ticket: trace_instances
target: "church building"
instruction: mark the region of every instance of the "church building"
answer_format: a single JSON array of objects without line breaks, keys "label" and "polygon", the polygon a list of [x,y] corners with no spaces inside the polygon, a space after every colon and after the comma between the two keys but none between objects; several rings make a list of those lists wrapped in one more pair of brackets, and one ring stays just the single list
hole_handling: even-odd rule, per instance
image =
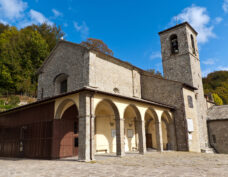
[{"label": "church building", "polygon": [[159,151],[171,150],[175,151],[206,152],[210,150],[207,123],[207,111],[212,105],[205,99],[204,95],[197,42],[197,32],[186,22],[163,31],[159,33],[160,37],[164,77],[159,77],[121,60],[98,51],[87,48],[61,39],[38,71],[38,101],[33,103],[0,113],[0,156],[53,159],[67,157],[78,156],[78,160],[85,161],[94,160],[96,154],[108,153],[123,156],[129,152],[137,152],[144,155],[150,148]]}]

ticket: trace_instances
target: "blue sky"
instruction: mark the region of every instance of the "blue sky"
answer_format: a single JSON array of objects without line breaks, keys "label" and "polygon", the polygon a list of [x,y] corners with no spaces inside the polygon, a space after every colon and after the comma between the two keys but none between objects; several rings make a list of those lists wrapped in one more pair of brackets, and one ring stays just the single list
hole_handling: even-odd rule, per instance
[{"label": "blue sky", "polygon": [[89,37],[101,39],[113,50],[114,56],[121,59],[129,62],[141,68],[146,69],[153,68],[162,72],[162,68],[160,50],[160,41],[158,32],[163,30],[176,24],[176,20],[180,23],[187,20],[199,33],[198,42],[200,52],[201,66],[204,77],[210,72],[217,70],[228,70],[228,0],[177,0],[173,1],[167,0],[154,1],[150,0],[85,0],[67,0],[63,1],[57,0],[0,0],[0,22],[16,26],[20,28],[33,23],[38,24],[43,22],[54,23],[61,26],[63,30],[66,34],[64,38],[69,41],[79,43]]}]

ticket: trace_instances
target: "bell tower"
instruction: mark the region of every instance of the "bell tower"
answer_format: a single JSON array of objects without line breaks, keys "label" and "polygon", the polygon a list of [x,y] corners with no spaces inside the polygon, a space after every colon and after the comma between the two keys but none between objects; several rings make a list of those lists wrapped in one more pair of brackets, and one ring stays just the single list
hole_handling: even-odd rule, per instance
[{"label": "bell tower", "polygon": [[163,68],[164,76],[167,79],[176,81],[181,82],[196,88],[195,93],[196,100],[197,104],[197,116],[199,128],[199,132],[200,142],[201,149],[206,149],[208,146],[208,142],[206,120],[206,109],[207,111],[206,102],[204,96],[201,71],[200,66],[199,54],[198,49],[196,37],[197,37],[197,33],[194,29],[187,21],[183,23],[175,26],[163,31],[159,33],[160,37]]}]

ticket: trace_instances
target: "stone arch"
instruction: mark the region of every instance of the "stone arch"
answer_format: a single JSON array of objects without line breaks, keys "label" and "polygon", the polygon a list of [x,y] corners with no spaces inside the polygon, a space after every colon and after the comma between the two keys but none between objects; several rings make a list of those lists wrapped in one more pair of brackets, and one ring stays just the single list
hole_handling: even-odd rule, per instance
[{"label": "stone arch", "polygon": [[134,104],[131,104],[127,106],[124,111],[124,138],[125,152],[139,150],[139,149],[141,142],[139,139],[141,139],[141,132],[140,125],[142,121],[141,116],[141,115],[138,109]]},{"label": "stone arch", "polygon": [[170,42],[171,50],[171,54],[177,54],[179,51],[178,36],[176,34],[172,34],[170,37]]},{"label": "stone arch", "polygon": [[120,119],[119,112],[116,106],[111,100],[107,99],[103,99],[96,105],[95,110],[95,127],[94,131],[95,139],[95,144],[96,152],[99,153],[104,153],[104,152],[108,153],[117,152],[116,148],[117,144],[116,139],[116,122],[117,118],[118,120]]},{"label": "stone arch", "polygon": [[77,156],[78,152],[78,144],[79,146],[78,139],[78,131],[79,125],[78,127],[79,119],[78,121],[79,116],[79,112],[76,103],[71,99],[64,99],[59,105],[56,111],[55,119],[53,121],[53,142],[52,157],[55,158],[69,157],[73,156]]},{"label": "stone arch", "polygon": [[76,103],[73,99],[69,98],[64,99],[60,104],[59,103],[57,110],[56,108],[55,119],[61,119],[61,118],[63,114],[66,109],[73,105],[75,105],[78,111],[78,107]]},{"label": "stone arch", "polygon": [[146,147],[148,148],[159,149],[159,141],[160,137],[159,124],[159,119],[157,114],[155,110],[151,107],[150,107],[146,110],[145,115],[145,119],[144,117],[145,123],[145,129],[146,143]]},{"label": "stone arch", "polygon": [[174,121],[172,117],[171,116],[168,111],[164,111],[161,116],[162,131],[163,147],[164,150],[176,150],[176,139],[175,130]]},{"label": "stone arch", "polygon": [[64,82],[66,86],[66,91],[64,92],[67,92],[68,79],[69,75],[65,73],[61,73],[56,76],[55,77],[53,80],[54,87],[54,91],[55,95],[60,94],[62,93],[61,88],[61,83],[62,83]]}]

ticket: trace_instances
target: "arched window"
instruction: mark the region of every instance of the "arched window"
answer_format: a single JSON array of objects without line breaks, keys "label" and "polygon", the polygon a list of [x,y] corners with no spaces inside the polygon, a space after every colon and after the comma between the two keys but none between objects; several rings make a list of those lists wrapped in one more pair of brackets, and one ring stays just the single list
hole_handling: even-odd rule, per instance
[{"label": "arched window", "polygon": [[171,53],[173,54],[177,54],[179,52],[178,45],[178,39],[176,34],[174,34],[170,37],[171,47]]},{"label": "arched window", "polygon": [[53,83],[54,81],[55,91],[55,95],[62,94],[62,93],[66,93],[67,91],[68,81],[67,83],[68,77],[68,75],[63,73],[62,73],[58,75],[57,75],[54,80]]},{"label": "arched window", "polygon": [[191,96],[187,96],[188,100],[188,104],[189,108],[193,108],[193,100]]},{"label": "arched window", "polygon": [[191,35],[191,41],[192,49],[192,53],[195,55],[196,54],[194,40],[192,33]]},{"label": "arched window", "polygon": [[67,79],[63,79],[65,80],[61,81],[60,86],[60,93],[66,93],[67,91]]}]

